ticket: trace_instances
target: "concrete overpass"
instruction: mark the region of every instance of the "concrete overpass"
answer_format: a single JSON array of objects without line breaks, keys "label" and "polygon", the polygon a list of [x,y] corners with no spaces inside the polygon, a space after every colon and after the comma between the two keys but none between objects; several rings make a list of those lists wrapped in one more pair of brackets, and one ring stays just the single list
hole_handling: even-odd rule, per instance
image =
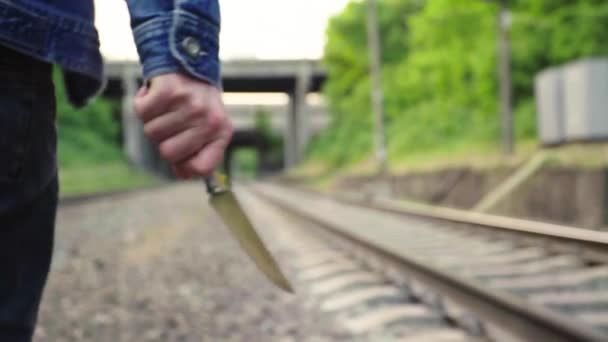
[{"label": "concrete overpass", "polygon": [[[274,105],[270,104],[258,105],[254,104],[250,105],[242,104],[227,104],[226,109],[229,114],[236,131],[242,131],[249,130],[256,125],[256,114],[261,111],[265,113],[269,116],[271,127],[274,132],[280,132],[284,133],[288,131],[289,122],[287,113],[289,112],[290,104],[286,105]],[[329,117],[325,104],[314,104],[308,103],[305,110],[306,119],[309,125],[309,134],[313,135],[326,128],[329,122]]]},{"label": "concrete overpass", "polygon": [[[311,60],[238,60],[223,62],[222,74],[224,91],[231,93],[286,93],[289,98],[285,118],[282,123],[275,125],[284,132],[285,149],[284,154],[285,166],[290,167],[300,161],[313,131],[326,124],[326,118],[319,119],[320,115],[311,115],[306,100],[307,93],[319,92],[326,78],[326,73],[319,61]],[[122,99],[123,107],[123,126],[125,150],[129,158],[138,165],[144,167],[158,163],[158,156],[144,137],[142,127],[132,110],[133,106],[132,100],[141,83],[141,70],[139,64],[134,62],[112,62],[105,65],[108,84],[105,95]],[[237,132],[235,140],[241,135],[238,130],[245,130],[243,112],[235,116]],[[316,113],[323,110],[317,109],[312,113]],[[238,145],[239,141],[234,142]]]}]

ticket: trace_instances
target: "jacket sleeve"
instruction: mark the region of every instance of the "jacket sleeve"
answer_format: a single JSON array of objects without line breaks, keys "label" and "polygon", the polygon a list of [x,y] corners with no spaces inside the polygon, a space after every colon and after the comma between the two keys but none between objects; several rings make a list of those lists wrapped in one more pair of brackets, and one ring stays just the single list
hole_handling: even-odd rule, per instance
[{"label": "jacket sleeve", "polygon": [[175,72],[183,72],[221,88],[219,53],[220,12],[218,0],[127,0],[130,14],[133,33],[143,70],[144,79],[148,80],[157,75]]}]

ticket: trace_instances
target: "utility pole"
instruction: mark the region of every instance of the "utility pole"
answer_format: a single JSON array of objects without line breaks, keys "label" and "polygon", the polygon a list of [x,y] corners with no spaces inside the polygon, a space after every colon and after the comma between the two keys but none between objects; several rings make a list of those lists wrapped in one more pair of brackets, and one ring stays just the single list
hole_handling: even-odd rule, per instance
[{"label": "utility pole", "polygon": [[383,98],[381,66],[381,53],[379,29],[378,18],[378,7],[377,0],[367,0],[368,4],[368,21],[367,25],[369,58],[370,62],[371,94],[372,109],[374,113],[374,129],[375,151],[379,174],[384,174],[387,170],[387,159],[385,129]]},{"label": "utility pole", "polygon": [[498,43],[499,87],[501,118],[501,134],[503,153],[506,155],[512,155],[514,152],[514,125],[512,105],[512,90],[511,67],[511,52],[510,41],[511,15],[508,6],[508,0],[499,0],[498,31]]}]

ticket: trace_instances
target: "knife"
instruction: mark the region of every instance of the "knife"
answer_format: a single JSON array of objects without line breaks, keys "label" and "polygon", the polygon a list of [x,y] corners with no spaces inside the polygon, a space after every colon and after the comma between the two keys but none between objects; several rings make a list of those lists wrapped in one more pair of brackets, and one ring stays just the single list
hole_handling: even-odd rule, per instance
[{"label": "knife", "polygon": [[221,175],[212,175],[204,179],[209,198],[210,203],[239,243],[243,249],[254,262],[260,271],[273,283],[280,288],[288,292],[293,293],[293,289],[290,283],[284,275],[278,265],[276,261],[270,253],[243,210],[235,195],[223,181],[218,181]]}]

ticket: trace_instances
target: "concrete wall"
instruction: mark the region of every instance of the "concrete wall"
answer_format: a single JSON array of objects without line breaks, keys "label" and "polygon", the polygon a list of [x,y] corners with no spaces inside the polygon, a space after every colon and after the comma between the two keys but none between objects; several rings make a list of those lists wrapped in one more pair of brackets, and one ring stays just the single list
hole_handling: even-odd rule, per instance
[{"label": "concrete wall", "polygon": [[[589,169],[580,169],[560,167],[544,167],[488,212],[496,214],[552,222],[599,230],[606,230],[608,213],[608,172],[605,168]],[[442,170],[426,172],[415,172],[390,176],[384,180],[390,184],[392,196],[438,205],[470,210],[489,192],[504,181],[515,169],[501,168],[482,170],[466,168],[451,168]],[[378,183],[377,178],[367,177],[349,177],[338,182],[335,190],[362,191],[371,191],[371,187]]]}]

